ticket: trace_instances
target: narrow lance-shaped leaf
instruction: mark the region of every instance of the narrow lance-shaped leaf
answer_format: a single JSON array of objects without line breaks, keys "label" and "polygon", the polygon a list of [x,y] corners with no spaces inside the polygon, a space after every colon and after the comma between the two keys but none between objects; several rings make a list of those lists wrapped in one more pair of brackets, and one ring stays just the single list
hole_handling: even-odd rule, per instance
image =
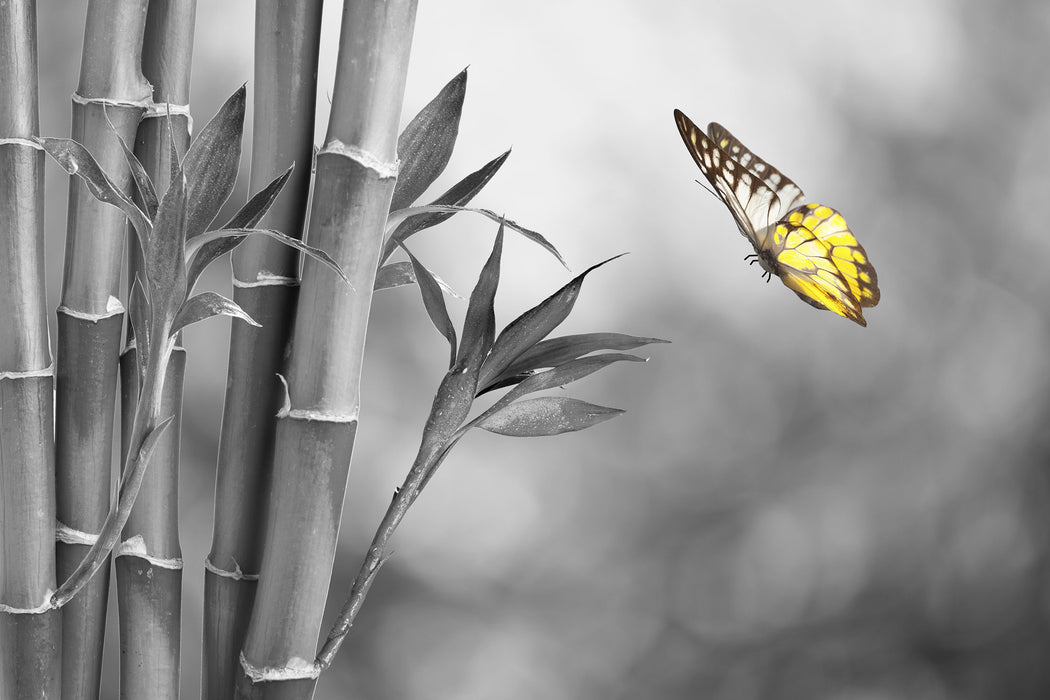
[{"label": "narrow lance-shaped leaf", "polygon": [[175,140],[173,124],[169,105],[165,119],[166,131],[168,136],[169,148],[169,183],[174,182],[177,178],[181,177],[184,171],[182,158]]},{"label": "narrow lance-shaped leaf", "polygon": [[[253,228],[268,211],[286,184],[294,168],[294,164],[253,196],[222,228],[227,229],[236,229]],[[204,270],[215,260],[235,248],[243,241],[245,237],[231,236],[211,241],[201,246],[190,262],[188,277],[188,283],[191,290]]]},{"label": "narrow lance-shaped leaf", "polygon": [[203,292],[187,299],[179,309],[172,323],[170,334],[172,337],[187,326],[217,315],[224,315],[243,320],[253,326],[262,327],[234,301],[213,292]]},{"label": "narrow lance-shaped leaf", "polygon": [[186,179],[180,173],[171,183],[159,206],[155,229],[150,244],[144,251],[144,266],[153,319],[159,314],[168,321],[172,319],[178,307],[186,297],[186,267],[184,253],[186,227],[187,197]]},{"label": "narrow lance-shaped leaf", "polygon": [[59,588],[52,597],[51,603],[55,608],[64,606],[89,580],[108,558],[120,537],[121,532],[128,519],[147,467],[160,439],[175,418],[171,416],[159,423],[145,438],[135,458],[127,467],[120,486],[119,499],[115,499],[98,538],[72,575]]},{"label": "narrow lance-shaped leaf", "polygon": [[409,257],[421,294],[424,305],[429,317],[436,328],[447,340],[450,346],[450,353],[449,368],[455,364],[457,343],[456,332],[447,311],[442,294],[441,288],[431,274],[406,247],[405,251]]},{"label": "narrow lance-shaped leaf", "polygon": [[528,376],[537,369],[559,366],[566,362],[600,350],[627,350],[653,343],[664,343],[669,342],[658,338],[638,337],[617,333],[589,333],[552,338],[541,341],[525,351],[502,372],[485,386],[480,388],[479,394],[518,382]]},{"label": "narrow lance-shaped leaf", "polygon": [[476,375],[492,345],[495,332],[494,300],[499,281],[501,256],[503,243],[504,229],[502,224],[497,232],[492,251],[481,272],[477,283],[471,295],[464,322],[463,333],[456,364],[464,371]]},{"label": "narrow lance-shaped leaf", "polygon": [[140,277],[136,275],[130,290],[129,299],[129,314],[136,350],[136,367],[140,388],[144,385],[144,377],[146,361],[149,356],[150,342],[150,327],[149,318],[150,310],[145,288]]},{"label": "narrow lance-shaped leaf", "polygon": [[343,280],[349,284],[349,280],[334,259],[322,250],[311,246],[300,240],[271,229],[249,228],[235,228],[210,231],[200,235],[187,243],[186,248],[186,255],[191,258],[208,243],[222,239],[232,237],[242,239],[248,235],[265,235],[306,254],[335,271]]},{"label": "narrow lance-shaped leaf", "polygon": [[404,221],[427,216],[436,213],[447,212],[451,214],[459,212],[467,212],[478,213],[504,225],[508,228],[519,233],[528,239],[538,244],[550,253],[564,266],[568,268],[567,264],[555,246],[539,233],[524,227],[488,209],[449,205],[428,205],[399,210],[388,217],[388,231]]},{"label": "narrow lance-shaped leaf", "polygon": [[499,399],[491,406],[457,431],[457,440],[467,431],[516,400],[527,394],[564,386],[585,377],[614,363],[622,361],[645,362],[646,359],[634,355],[617,353],[607,353],[572,360],[552,369],[530,375]]},{"label": "narrow lance-shaped leaf", "polygon": [[399,137],[397,150],[400,167],[390,206],[391,211],[411,205],[437,178],[444,170],[451,156],[457,136],[465,93],[467,74],[465,69],[446,85],[433,100],[424,107],[408,125]]},{"label": "narrow lance-shaped leaf", "polygon": [[520,355],[544,338],[566,318],[571,311],[582,287],[584,279],[590,272],[620,256],[615,256],[590,267],[542,302],[524,313],[506,327],[495,342],[479,376],[479,389],[485,389]]},{"label": "narrow lance-shaped leaf", "polygon": [[494,433],[516,437],[539,437],[577,431],[591,427],[623,413],[621,409],[600,406],[573,398],[548,396],[514,402],[489,416],[475,426]]},{"label": "narrow lance-shaped leaf", "polygon": [[[399,287],[416,283],[416,276],[411,262],[407,261],[389,263],[379,267],[374,285],[374,291]],[[460,295],[446,282],[432,271],[428,270],[443,292],[454,298],[462,300],[465,299]]]},{"label": "narrow lance-shaped leaf", "polygon": [[[464,206],[483,188],[509,157],[509,150],[466,177],[432,202],[433,205],[449,205]],[[426,216],[414,217],[400,224],[385,242],[381,260],[386,260],[396,249],[398,245],[416,232],[435,225],[450,217],[453,213],[434,213]]]},{"label": "narrow lance-shaped leaf", "polygon": [[70,175],[75,175],[83,181],[93,196],[100,201],[119,208],[131,222],[143,247],[147,245],[152,227],[150,220],[142,210],[125,194],[118,188],[98,164],[88,150],[77,142],[70,139],[34,137],[35,141]]},{"label": "narrow lance-shaped leaf", "polygon": [[146,208],[146,213],[151,220],[155,218],[159,205],[158,197],[153,183],[146,172],[142,164],[121,136],[114,129],[114,133],[120,144],[140,198]]},{"label": "narrow lance-shaped leaf", "polygon": [[183,167],[188,185],[187,237],[191,239],[205,232],[233,190],[239,166],[246,99],[246,88],[242,85],[222,106],[191,144],[183,162]]}]

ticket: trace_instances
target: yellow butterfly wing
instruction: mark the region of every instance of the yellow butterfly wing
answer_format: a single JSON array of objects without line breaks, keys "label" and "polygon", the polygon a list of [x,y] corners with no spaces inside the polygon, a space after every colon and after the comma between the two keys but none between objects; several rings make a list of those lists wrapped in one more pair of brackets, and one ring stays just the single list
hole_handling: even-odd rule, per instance
[{"label": "yellow butterfly wing", "polygon": [[854,236],[840,213],[821,204],[811,203],[793,209],[777,226],[769,240],[778,268],[776,272],[785,284],[806,302],[818,308],[825,308],[866,327],[861,309],[876,306],[880,297],[876,273],[863,248]]}]

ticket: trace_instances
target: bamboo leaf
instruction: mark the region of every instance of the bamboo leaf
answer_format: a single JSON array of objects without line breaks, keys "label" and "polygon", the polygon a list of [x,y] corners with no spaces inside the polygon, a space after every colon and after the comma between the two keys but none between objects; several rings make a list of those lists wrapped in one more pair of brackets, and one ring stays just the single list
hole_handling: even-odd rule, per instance
[{"label": "bamboo leaf", "polygon": [[583,430],[615,417],[623,413],[621,409],[600,406],[572,398],[548,396],[514,402],[482,420],[475,426],[494,433],[516,437],[539,437]]},{"label": "bamboo leaf", "polygon": [[440,175],[450,159],[458,133],[467,80],[467,73],[465,69],[445,86],[434,99],[415,116],[399,137],[397,150],[400,167],[390,206],[391,212],[411,205]]},{"label": "bamboo leaf", "polygon": [[537,232],[526,228],[488,209],[465,207],[461,206],[432,204],[428,205],[399,210],[391,214],[388,218],[388,230],[403,221],[408,221],[414,218],[445,212],[452,214],[463,211],[481,214],[492,220],[502,224],[536,243],[552,254],[560,263],[568,269],[567,265],[560,253],[546,238]]},{"label": "bamboo leaf", "polygon": [[170,416],[161,422],[146,435],[133,461],[128,464],[121,482],[118,499],[113,502],[111,509],[95,543],[73,573],[59,588],[53,595],[51,601],[52,606],[59,608],[66,604],[90,579],[93,574],[105,563],[120,537],[121,531],[126,523],[138,494],[145,471],[161,438],[174,419],[174,416]]},{"label": "bamboo leaf", "polygon": [[503,371],[486,385],[479,387],[479,394],[519,382],[535,370],[550,367],[557,367],[565,363],[593,352],[604,350],[628,350],[648,344],[670,342],[657,338],[639,337],[616,333],[591,333],[563,336],[540,341],[524,352]]},{"label": "bamboo leaf", "polygon": [[529,375],[522,380],[513,389],[503,396],[485,411],[467,424],[464,428],[476,427],[479,423],[521,397],[528,394],[564,386],[587,376],[613,363],[622,361],[645,362],[646,359],[634,355],[617,353],[607,353],[572,360],[549,370]]},{"label": "bamboo leaf", "polygon": [[155,218],[159,205],[158,196],[153,183],[146,172],[142,164],[121,136],[114,129],[114,134],[119,141],[141,200],[146,208],[146,214],[151,220]]},{"label": "bamboo leaf", "polygon": [[186,245],[186,256],[191,257],[197,254],[204,246],[210,242],[226,238],[236,238],[240,240],[249,235],[265,235],[308,255],[338,273],[343,280],[349,284],[349,280],[336,262],[325,251],[311,246],[300,240],[271,229],[251,228],[228,228],[206,232],[189,241]]},{"label": "bamboo leaf", "polygon": [[169,183],[174,181],[181,176],[184,171],[183,161],[179,153],[175,138],[174,131],[169,108],[165,121],[169,144]]},{"label": "bamboo leaf", "polygon": [[145,249],[153,226],[146,215],[126,194],[122,192],[103,170],[85,147],[72,139],[40,137],[33,138],[69,175],[75,175],[81,179],[95,198],[104,203],[117,207],[128,217],[138,235],[140,244]]},{"label": "bamboo leaf", "polygon": [[[466,177],[435,200],[431,205],[447,205],[464,206],[481,190],[500,168],[509,156],[510,150],[494,159]],[[453,213],[432,213],[424,217],[414,217],[401,223],[386,240],[381,260],[385,260],[391,255],[398,245],[416,232],[435,225],[450,217]]]},{"label": "bamboo leaf", "polygon": [[581,290],[584,279],[590,272],[620,256],[615,256],[588,268],[552,295],[511,322],[500,334],[493,346],[479,376],[479,387],[489,386],[513,361],[544,338],[569,315]]},{"label": "bamboo leaf", "polygon": [[[268,211],[277,197],[283,189],[294,168],[294,164],[252,197],[222,228],[226,229],[254,227]],[[188,277],[188,288],[192,290],[203,271],[215,260],[235,248],[243,241],[244,237],[231,236],[212,241],[201,246],[190,262]]]},{"label": "bamboo leaf", "polygon": [[455,363],[457,341],[456,332],[446,308],[440,287],[430,271],[426,269],[406,247],[404,251],[408,254],[421,294],[424,305],[430,319],[436,328],[447,340],[450,346],[450,354],[449,365],[450,369]]},{"label": "bamboo leaf", "polygon": [[241,319],[253,326],[262,327],[234,301],[213,292],[203,292],[187,299],[179,309],[173,321],[170,336],[173,336],[185,327],[217,315],[223,315]]},{"label": "bamboo leaf", "polygon": [[140,277],[136,275],[129,294],[129,315],[136,348],[136,369],[139,381],[138,386],[143,387],[146,359],[149,355],[150,343],[149,302],[147,298],[145,288]]},{"label": "bamboo leaf", "polygon": [[195,238],[207,229],[233,191],[239,166],[246,99],[246,88],[242,85],[223,105],[217,113],[192,142],[183,162],[183,169],[188,183],[187,198],[189,205],[187,216],[187,238]]},{"label": "bamboo leaf", "polygon": [[[374,291],[415,284],[416,278],[411,261],[403,261],[402,262],[390,263],[379,267],[374,287]],[[460,295],[446,282],[433,271],[429,271],[431,275],[443,292],[456,299],[463,300],[464,298]]]},{"label": "bamboo leaf", "polygon": [[159,206],[155,229],[149,246],[143,250],[146,278],[153,316],[163,313],[169,322],[185,298],[187,289],[187,273],[184,252],[187,228],[188,188],[186,179],[180,171],[170,185]]},{"label": "bamboo leaf", "polygon": [[496,236],[491,254],[482,269],[477,283],[470,297],[464,323],[463,333],[456,364],[465,373],[469,372],[475,377],[492,345],[495,332],[494,300],[499,281],[500,265],[504,233],[504,229],[501,224]]}]

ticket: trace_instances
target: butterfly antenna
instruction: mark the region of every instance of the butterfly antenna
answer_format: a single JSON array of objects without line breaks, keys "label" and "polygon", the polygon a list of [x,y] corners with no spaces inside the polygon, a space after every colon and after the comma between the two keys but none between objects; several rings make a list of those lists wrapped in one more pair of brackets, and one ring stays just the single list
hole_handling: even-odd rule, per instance
[{"label": "butterfly antenna", "polygon": [[717,199],[721,200],[715,192],[707,185],[699,180],[694,180],[698,184],[709,193]]}]

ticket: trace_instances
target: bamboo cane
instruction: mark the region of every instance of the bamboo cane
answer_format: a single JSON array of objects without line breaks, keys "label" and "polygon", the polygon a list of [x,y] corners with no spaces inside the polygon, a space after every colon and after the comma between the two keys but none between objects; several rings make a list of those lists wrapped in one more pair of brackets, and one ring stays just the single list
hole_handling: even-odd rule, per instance
[{"label": "bamboo cane", "polygon": [[43,153],[28,138],[39,133],[35,0],[15,0],[0,4],[0,213],[0,326],[5,330],[0,335],[0,535],[3,545],[0,590],[0,698],[57,697],[61,686],[61,616],[47,605],[56,583],[54,553],[53,368],[49,344],[44,282],[43,191]]},{"label": "bamboo cane", "polygon": [[[177,340],[164,381],[161,413],[176,419],[160,441],[114,555],[120,627],[120,692],[122,698],[178,698],[180,662],[182,558],[178,530],[178,470],[183,376],[186,354]],[[170,175],[169,125],[179,154],[185,154],[189,144],[189,82],[196,0],[152,0],[149,4],[143,44],[143,73],[153,86],[153,101],[138,129],[134,150],[160,195],[167,191]],[[133,332],[129,324],[127,347],[121,357],[122,451],[126,462],[132,421],[138,396],[137,355]],[[134,281],[142,269],[142,254],[135,237],[128,237],[129,280]]]},{"label": "bamboo cane", "polygon": [[[95,539],[109,510],[111,482],[111,435],[123,308],[118,299],[125,219],[122,213],[95,200],[77,178],[71,178],[63,288],[58,314],[56,440],[56,464],[58,536],[57,557],[59,578],[63,580],[76,568]],[[85,145],[125,193],[130,188],[130,175],[114,130],[130,143],[149,100],[150,90],[139,66],[147,0],[91,0],[88,6],[80,80],[72,105],[72,137]],[[108,570],[103,570],[63,611],[63,698],[98,698],[107,601]]]},{"label": "bamboo cane", "polygon": [[[204,700],[223,700],[233,696],[240,656],[257,584],[261,554],[262,507],[268,499],[276,415],[282,397],[276,375],[281,370],[290,333],[298,287],[298,255],[292,249],[263,238],[245,241],[233,254],[234,301],[262,325],[232,324],[227,387],[219,450],[212,549],[206,562],[202,692]],[[300,238],[307,209],[312,154],[322,0],[259,0],[256,10],[253,146],[251,164],[251,191],[256,191],[291,165],[296,164],[284,191],[261,224]]]},{"label": "bamboo cane", "polygon": [[395,177],[398,127],[416,8],[416,0],[349,0],[344,7],[331,121],[325,143],[318,155],[308,240],[329,253],[347,271],[352,287],[307,261],[304,267],[288,373],[288,401],[278,415],[272,495],[265,523],[261,576],[241,662],[238,698],[311,698],[319,668],[314,659],[334,557],[349,462],[357,427],[362,359],[369,308]]}]

